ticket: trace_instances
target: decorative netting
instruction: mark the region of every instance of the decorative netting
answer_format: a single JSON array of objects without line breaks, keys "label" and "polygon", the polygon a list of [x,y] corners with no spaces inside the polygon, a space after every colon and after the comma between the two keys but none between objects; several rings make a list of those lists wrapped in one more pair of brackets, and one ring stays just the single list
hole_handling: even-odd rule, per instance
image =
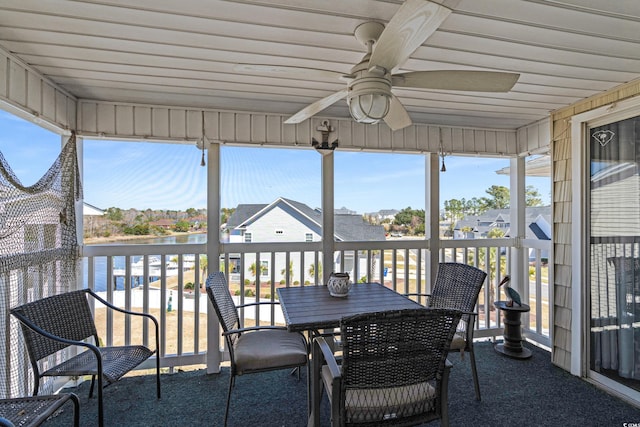
[{"label": "decorative netting", "polygon": [[[77,288],[77,275],[80,263],[76,229],[76,201],[81,199],[81,188],[77,160],[76,139],[73,133],[56,160],[39,181],[31,186],[24,186],[16,176],[0,151],[0,315],[3,321],[0,325],[0,398],[25,396],[32,394],[33,378],[19,323],[9,312],[11,308],[31,301]],[[40,388],[41,394],[52,391],[53,381],[45,381]],[[52,357],[65,357],[58,355]]]}]

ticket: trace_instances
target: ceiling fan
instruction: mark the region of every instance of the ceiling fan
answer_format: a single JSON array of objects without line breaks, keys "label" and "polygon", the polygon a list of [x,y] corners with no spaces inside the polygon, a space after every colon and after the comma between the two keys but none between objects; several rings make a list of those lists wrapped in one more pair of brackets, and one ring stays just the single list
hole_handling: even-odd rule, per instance
[{"label": "ceiling fan", "polygon": [[382,120],[393,130],[401,129],[412,124],[407,111],[391,90],[394,87],[486,92],[508,92],[519,78],[519,74],[503,72],[450,70],[421,71],[392,74],[393,70],[402,65],[417,48],[422,45],[429,36],[434,33],[451,12],[448,8],[426,0],[406,0],[386,26],[378,22],[365,22],[355,29],[355,38],[366,46],[367,52],[360,63],[356,64],[347,75],[332,71],[306,68],[282,66],[239,64],[234,68],[238,71],[251,72],[256,71],[282,74],[301,73],[341,78],[348,82],[347,87],[309,105],[287,119],[284,123],[291,124],[299,123],[315,115],[343,98],[347,98],[350,114],[359,123],[375,124]]}]

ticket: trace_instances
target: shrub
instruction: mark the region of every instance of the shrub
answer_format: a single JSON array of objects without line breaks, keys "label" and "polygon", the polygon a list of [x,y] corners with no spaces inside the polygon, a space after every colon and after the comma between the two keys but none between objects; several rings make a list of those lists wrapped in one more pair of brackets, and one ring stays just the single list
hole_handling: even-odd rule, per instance
[{"label": "shrub", "polygon": [[169,233],[165,228],[158,226],[151,226],[150,229],[150,233],[154,235],[161,236],[168,235]]},{"label": "shrub", "polygon": [[194,290],[195,288],[195,287],[194,283],[190,282],[188,282],[184,285],[184,289],[189,290]]},{"label": "shrub", "polygon": [[179,232],[188,232],[190,228],[190,223],[186,221],[182,220],[180,220],[175,223],[173,227],[174,231]]},{"label": "shrub", "polygon": [[149,224],[147,223],[143,223],[145,224],[137,224],[131,227],[132,226],[126,226],[122,229],[125,234],[134,235],[146,235],[150,234]]}]

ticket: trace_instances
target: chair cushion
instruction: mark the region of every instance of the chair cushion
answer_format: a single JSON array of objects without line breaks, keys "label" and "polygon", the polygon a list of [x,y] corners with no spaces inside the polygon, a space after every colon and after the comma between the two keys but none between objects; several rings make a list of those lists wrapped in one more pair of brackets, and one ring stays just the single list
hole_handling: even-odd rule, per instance
[{"label": "chair cushion", "polygon": [[277,329],[275,330],[260,330],[242,334],[235,343],[235,365],[238,376],[244,372],[283,368],[283,367],[306,365],[308,358],[306,343],[303,336],[299,334]]},{"label": "chair cushion", "polygon": [[[435,410],[436,389],[428,381],[411,385],[378,389],[350,389],[346,391],[345,406],[347,419],[355,422],[383,420],[399,417],[406,417]],[[332,378],[328,365],[323,365],[322,370],[323,381],[330,401],[332,401]]]},{"label": "chair cushion", "polygon": [[450,347],[451,350],[456,350],[458,351],[464,349],[466,346],[466,341],[464,336],[464,332],[460,333],[461,332],[457,332],[453,337]]}]

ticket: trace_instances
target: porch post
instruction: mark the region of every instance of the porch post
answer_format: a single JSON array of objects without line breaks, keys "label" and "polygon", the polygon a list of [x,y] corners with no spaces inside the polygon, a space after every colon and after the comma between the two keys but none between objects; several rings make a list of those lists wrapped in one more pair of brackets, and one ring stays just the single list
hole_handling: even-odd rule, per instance
[{"label": "porch post", "polygon": [[522,247],[522,241],[526,236],[526,226],[525,222],[526,214],[525,158],[523,157],[515,157],[510,160],[510,233],[511,237],[514,241],[514,247],[511,259],[510,272],[512,279],[512,287],[521,293],[524,302],[529,298],[528,278],[528,269],[525,260],[526,251]]},{"label": "porch post", "polygon": [[327,283],[330,275],[334,268],[334,263],[333,259],[334,253],[334,161],[334,152],[331,150],[318,150],[322,155],[322,217],[322,284]]},{"label": "porch post", "polygon": [[425,242],[428,255],[425,260],[426,264],[426,277],[428,281],[426,291],[430,293],[432,284],[435,282],[439,260],[440,242],[439,235],[439,178],[438,153],[427,153],[425,157],[425,177],[427,181],[425,184]]},{"label": "porch post", "polygon": [[[220,251],[220,240],[219,236],[220,222],[220,143],[209,143],[207,148],[207,251],[208,267],[209,271],[218,271],[219,267]],[[220,366],[221,360],[219,323],[212,303],[208,300],[207,313],[207,352],[206,361],[208,374],[220,372]]]},{"label": "porch post", "polygon": [[[82,250],[84,243],[84,217],[83,212],[84,200],[84,196],[75,202],[76,233],[76,237],[78,246]],[[79,179],[80,185],[84,185],[83,151],[83,138],[76,136],[76,153],[78,168]],[[83,283],[84,267],[83,263],[79,263],[79,267],[76,272],[76,289],[68,289],[71,290],[77,290],[83,288]],[[69,135],[61,135],[61,149],[69,141],[70,137]]]}]

